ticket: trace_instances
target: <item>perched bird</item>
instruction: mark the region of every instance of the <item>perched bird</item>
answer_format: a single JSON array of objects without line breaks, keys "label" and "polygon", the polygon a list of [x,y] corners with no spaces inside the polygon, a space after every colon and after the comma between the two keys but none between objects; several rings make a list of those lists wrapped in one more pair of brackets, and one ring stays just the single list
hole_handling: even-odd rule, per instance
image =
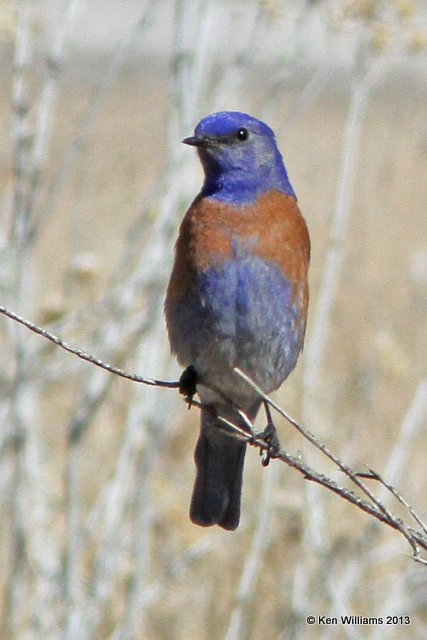
[{"label": "perched bird", "polygon": [[309,233],[300,211],[272,130],[262,121],[241,112],[216,112],[200,121],[193,136],[183,139],[184,143],[196,147],[206,176],[202,189],[189,208],[181,224],[175,250],[175,261],[166,295],[165,314],[171,348],[180,363],[196,376],[197,391],[204,406],[201,411],[201,429],[195,453],[197,473],[190,509],[191,521],[202,526],[218,525],[233,531],[239,525],[242,476],[246,444],[225,431],[218,416],[246,428],[237,408],[254,420],[261,404],[259,397],[232,369],[238,366],[266,392],[277,389],[295,367],[304,340],[308,302],[307,274],[310,250]]}]

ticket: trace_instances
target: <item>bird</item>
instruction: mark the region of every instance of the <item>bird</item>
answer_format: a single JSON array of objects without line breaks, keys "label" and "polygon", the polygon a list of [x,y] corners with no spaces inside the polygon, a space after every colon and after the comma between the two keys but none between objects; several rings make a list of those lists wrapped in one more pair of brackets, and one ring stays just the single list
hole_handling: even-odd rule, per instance
[{"label": "bird", "polygon": [[226,430],[224,421],[228,421],[247,432],[247,425],[241,413],[254,422],[262,402],[255,390],[234,371],[237,366],[267,394],[278,388],[295,367],[304,342],[309,297],[308,274],[310,255],[310,238],[306,223],[301,213],[272,129],[264,122],[248,114],[236,111],[220,111],[207,116],[198,123],[193,134],[181,142],[196,148],[204,171],[204,180],[201,190],[188,209],[181,223],[175,247],[175,258],[165,298],[165,319],[171,350],[185,370],[181,380],[198,392],[201,403],[200,432],[195,451],[196,476],[190,507],[190,518],[193,523],[204,527],[217,525],[231,532],[238,527],[240,519],[242,481],[246,442]]}]

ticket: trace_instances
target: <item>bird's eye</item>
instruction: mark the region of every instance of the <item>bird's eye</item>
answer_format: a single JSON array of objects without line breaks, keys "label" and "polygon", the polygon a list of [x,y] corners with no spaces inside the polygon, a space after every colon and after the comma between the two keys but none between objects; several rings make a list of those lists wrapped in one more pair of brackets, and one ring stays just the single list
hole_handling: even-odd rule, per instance
[{"label": "bird's eye", "polygon": [[248,138],[249,134],[247,129],[245,128],[239,128],[241,129],[237,130],[235,136],[238,141],[244,141]]}]

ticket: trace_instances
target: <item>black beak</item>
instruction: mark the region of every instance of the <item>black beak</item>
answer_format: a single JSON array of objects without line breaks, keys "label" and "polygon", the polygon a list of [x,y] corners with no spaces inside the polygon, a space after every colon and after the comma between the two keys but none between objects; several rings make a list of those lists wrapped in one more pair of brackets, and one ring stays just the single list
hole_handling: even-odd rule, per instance
[{"label": "black beak", "polygon": [[198,147],[203,146],[205,146],[209,144],[209,140],[207,137],[200,135],[194,135],[183,139],[182,142],[189,145]]}]

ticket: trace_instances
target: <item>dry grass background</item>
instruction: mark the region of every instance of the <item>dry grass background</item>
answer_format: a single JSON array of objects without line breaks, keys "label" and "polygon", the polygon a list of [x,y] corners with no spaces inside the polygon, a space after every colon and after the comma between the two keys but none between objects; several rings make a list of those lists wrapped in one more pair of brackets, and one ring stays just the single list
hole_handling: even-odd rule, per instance
[{"label": "dry grass background", "polygon": [[[361,470],[366,463],[384,473],[397,442],[397,486],[421,516],[426,514],[426,401],[410,438],[401,440],[403,422],[426,371],[427,277],[427,72],[422,27],[427,23],[425,2],[257,2],[221,4],[170,0],[151,4],[139,47],[133,40],[107,83],[108,67],[142,9],[135,3],[82,5],[73,2],[3,3],[0,16],[2,61],[0,179],[2,202],[1,302],[101,358],[145,375],[173,380],[180,372],[170,359],[162,315],[162,304],[177,226],[202,179],[196,156],[178,143],[204,114],[219,108],[241,109],[267,119],[274,129],[311,232],[313,248],[308,346],[317,333],[316,314],[341,168],[345,125],[356,81],[373,63],[383,65],[366,102],[348,223],[341,246],[345,253],[339,287],[333,302],[327,343],[314,390],[307,390],[307,348],[293,376],[275,396],[293,415],[311,417],[308,426],[350,465]],[[189,413],[173,391],[144,388],[101,372],[5,321],[1,325],[0,408],[3,428],[0,437],[0,610],[4,638],[100,639],[267,638],[425,638],[427,633],[427,573],[408,557],[409,546],[396,532],[382,528],[350,505],[322,490],[313,494],[302,477],[278,462],[263,470],[256,451],[249,451],[245,472],[242,525],[235,533],[197,528],[188,521],[187,513],[194,473],[192,457],[198,426],[197,409]],[[52,130],[34,207],[25,209],[22,236],[10,234],[18,179],[14,163],[21,152],[11,130],[14,46],[28,20],[28,66],[22,71],[30,105],[28,128],[35,131],[47,52],[66,8],[74,10],[57,91],[48,116]],[[306,625],[306,615],[411,616],[411,626]],[[338,480],[344,480],[282,421],[277,421],[282,445]],[[96,105],[78,144],[74,143],[90,106]],[[247,47],[258,23],[259,35],[253,57]],[[38,232],[29,249],[26,241],[32,222]]]}]

